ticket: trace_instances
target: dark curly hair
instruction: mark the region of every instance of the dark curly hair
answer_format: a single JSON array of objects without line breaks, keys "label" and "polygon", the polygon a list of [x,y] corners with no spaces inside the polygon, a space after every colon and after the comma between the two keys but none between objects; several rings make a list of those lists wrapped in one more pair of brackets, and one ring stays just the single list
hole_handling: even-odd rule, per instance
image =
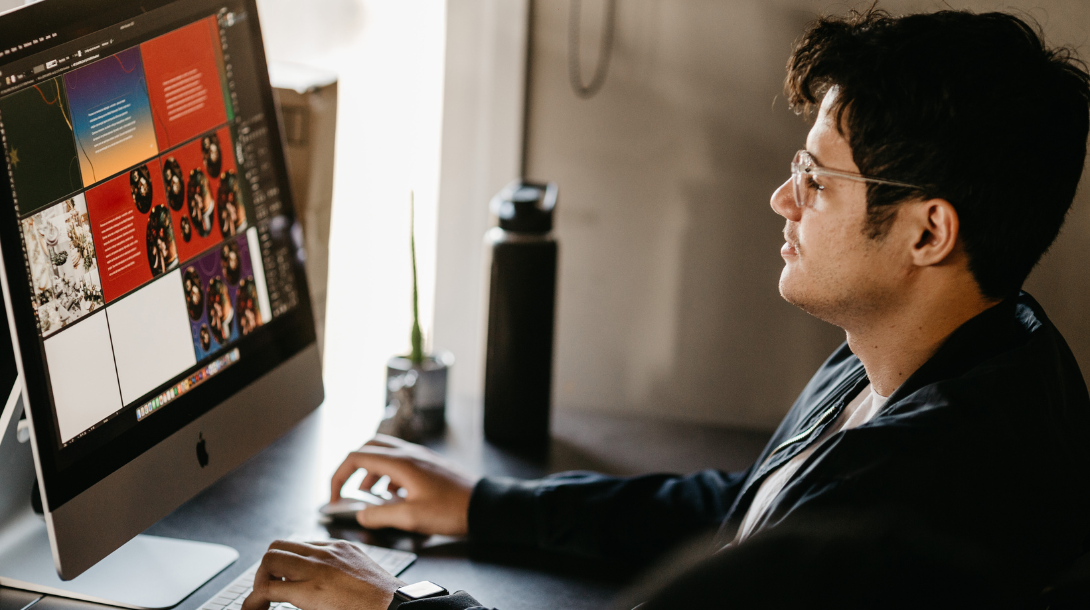
[{"label": "dark curly hair", "polygon": [[1015,294],[1057,235],[1073,200],[1085,161],[1090,120],[1090,75],[1072,49],[1047,47],[1039,27],[1011,14],[950,11],[897,17],[874,8],[816,20],[797,43],[788,64],[785,88],[791,107],[810,115],[834,86],[837,92],[830,110],[851,148],[854,160],[863,174],[919,185],[919,189],[868,183],[866,234],[880,239],[896,214],[895,204],[915,198],[943,198],[951,203],[959,215],[961,240],[968,256],[970,269],[985,297],[1002,298]]}]

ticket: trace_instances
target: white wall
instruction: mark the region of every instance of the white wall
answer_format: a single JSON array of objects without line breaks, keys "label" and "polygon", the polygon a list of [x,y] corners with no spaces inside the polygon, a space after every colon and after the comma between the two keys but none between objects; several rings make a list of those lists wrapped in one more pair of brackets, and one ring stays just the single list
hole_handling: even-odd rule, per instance
[{"label": "white wall", "polygon": [[457,359],[450,381],[449,395],[455,408],[478,409],[483,383],[483,361],[485,280],[483,235],[492,222],[488,209],[488,200],[509,182],[519,176],[522,144],[528,0],[447,0],[447,38],[437,244],[434,348],[450,349]]},{"label": "white wall", "polygon": [[271,59],[308,64],[339,73],[338,104],[324,371],[326,398],[322,431],[323,472],[332,471],[349,448],[357,446],[372,436],[383,413],[385,364],[390,356],[408,353],[411,324],[411,279],[409,249],[409,189],[415,189],[422,322],[425,332],[431,331],[435,278],[437,212],[446,36],[446,0],[259,0],[266,50]]},{"label": "white wall", "polygon": [[[598,98],[577,100],[567,81],[569,1],[537,0],[534,4],[529,96],[528,173],[533,178],[559,181],[558,230],[561,248],[555,394],[556,408],[620,412],[767,429],[774,427],[820,362],[844,338],[842,333],[783,302],[777,294],[783,221],[768,208],[769,194],[787,178],[790,157],[803,144],[808,125],[787,109],[781,93],[784,68],[792,43],[818,10],[846,10],[826,0],[626,0],[618,2],[615,47],[608,78]],[[1090,320],[1084,305],[1090,295],[1090,274],[1081,263],[1090,258],[1090,202],[1084,188],[1058,244],[1028,284],[1067,336],[1085,371],[1090,369]],[[1001,2],[950,0],[953,7],[1026,9],[1042,22],[1053,41],[1083,44],[1090,39],[1090,3],[1074,1]],[[583,74],[588,81],[596,58],[603,0],[584,0]],[[942,8],[946,3],[927,0],[884,0],[881,5],[893,11]]]},{"label": "white wall", "polygon": [[519,174],[522,146],[528,0],[417,0],[410,3],[379,0],[322,0],[322,10],[290,0],[260,0],[267,47],[272,58],[315,64],[341,73],[329,294],[326,385],[331,400],[360,402],[368,414],[356,425],[362,429],[378,418],[381,364],[387,356],[406,351],[408,338],[407,188],[417,191],[417,237],[423,326],[429,348],[452,350],[456,359],[449,386],[452,409],[478,409],[483,377],[483,234],[490,225],[487,203],[491,196]]}]

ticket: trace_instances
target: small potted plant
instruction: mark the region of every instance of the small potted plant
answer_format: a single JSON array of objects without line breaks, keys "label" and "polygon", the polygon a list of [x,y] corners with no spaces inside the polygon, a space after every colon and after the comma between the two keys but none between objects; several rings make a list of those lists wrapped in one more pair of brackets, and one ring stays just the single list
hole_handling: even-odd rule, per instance
[{"label": "small potted plant", "polygon": [[411,349],[408,355],[391,357],[387,364],[387,415],[379,431],[409,440],[441,432],[445,427],[445,409],[448,372],[455,358],[448,350],[426,355],[424,351],[424,342],[419,319],[419,299],[415,243],[415,210],[413,194],[410,190],[410,247],[412,267],[412,326],[410,336]]}]

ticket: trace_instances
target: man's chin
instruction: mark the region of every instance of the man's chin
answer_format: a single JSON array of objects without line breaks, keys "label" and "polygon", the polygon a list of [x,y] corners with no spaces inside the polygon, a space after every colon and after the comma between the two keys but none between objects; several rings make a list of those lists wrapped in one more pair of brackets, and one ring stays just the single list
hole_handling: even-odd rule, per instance
[{"label": "man's chin", "polygon": [[843,328],[845,309],[846,302],[837,299],[827,290],[823,291],[822,287],[828,289],[819,282],[807,286],[797,277],[793,277],[788,268],[785,268],[780,280],[779,287],[780,294],[783,299],[806,313],[818,319]]},{"label": "man's chin", "polygon": [[790,263],[783,270],[779,283],[779,292],[781,297],[787,302],[812,315],[820,317],[817,312],[820,308],[814,306],[816,305],[813,291],[807,289],[800,280],[790,268]]},{"label": "man's chin", "polygon": [[784,267],[781,273],[778,286],[780,295],[784,300],[796,306],[800,306],[799,298],[802,296],[800,293],[798,278],[795,277],[795,273],[789,261]]}]

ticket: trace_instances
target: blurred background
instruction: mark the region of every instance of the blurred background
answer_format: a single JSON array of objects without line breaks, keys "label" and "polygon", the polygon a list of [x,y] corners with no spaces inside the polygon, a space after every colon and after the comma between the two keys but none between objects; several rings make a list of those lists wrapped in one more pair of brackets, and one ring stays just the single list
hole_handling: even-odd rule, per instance
[{"label": "blurred background", "polygon": [[[328,400],[349,408],[355,419],[329,428],[339,444],[364,441],[381,417],[385,360],[408,351],[410,326],[409,189],[415,190],[422,315],[427,343],[455,354],[449,409],[460,416],[479,417],[485,320],[483,234],[490,225],[488,199],[519,174],[560,184],[557,229],[561,249],[553,408],[726,425],[758,431],[774,428],[816,367],[843,338],[843,333],[787,305],[777,294],[783,221],[768,208],[769,195],[786,179],[791,155],[804,144],[808,123],[788,110],[780,89],[791,44],[814,16],[871,4],[801,0],[630,0],[616,2],[612,21],[606,0],[258,0],[269,58],[336,71],[340,79],[325,364]],[[1090,293],[1090,195],[1081,190],[1061,237],[1027,284],[1064,333],[1085,371],[1090,369],[1090,317],[1083,306]],[[894,13],[952,8],[1014,11],[1039,21],[1051,43],[1072,45],[1090,59],[1090,4],[1081,0],[974,1],[884,0],[878,5]],[[588,99],[577,96],[571,74],[589,84],[601,60],[602,40],[612,32],[609,59],[600,91]]]}]

